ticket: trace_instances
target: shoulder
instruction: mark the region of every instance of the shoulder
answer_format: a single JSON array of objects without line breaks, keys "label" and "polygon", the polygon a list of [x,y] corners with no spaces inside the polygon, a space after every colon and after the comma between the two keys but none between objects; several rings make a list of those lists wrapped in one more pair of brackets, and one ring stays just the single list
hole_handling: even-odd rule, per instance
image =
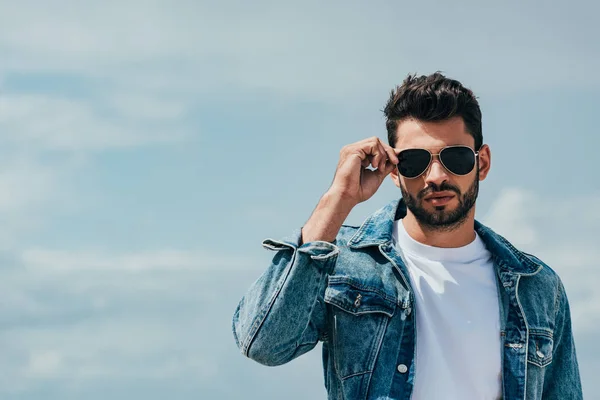
[{"label": "shoulder", "polygon": [[539,266],[540,268],[539,272],[536,274],[546,278],[556,280],[560,280],[559,274],[551,267],[545,262],[535,255],[522,251],[521,250],[521,254]]},{"label": "shoulder", "polygon": [[523,255],[532,261],[539,265],[539,271],[530,278],[531,282],[535,285],[532,289],[534,290],[533,296],[539,296],[543,294],[551,295],[554,305],[555,310],[559,308],[562,298],[566,297],[564,286],[561,278],[557,272],[545,262],[535,255],[526,252],[522,252]]}]

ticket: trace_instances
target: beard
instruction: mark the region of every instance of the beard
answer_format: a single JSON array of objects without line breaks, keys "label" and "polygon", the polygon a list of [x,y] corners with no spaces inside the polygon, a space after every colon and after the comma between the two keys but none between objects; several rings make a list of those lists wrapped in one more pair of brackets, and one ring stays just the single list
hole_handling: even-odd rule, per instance
[{"label": "beard", "polygon": [[[402,196],[408,209],[410,210],[420,224],[429,230],[438,231],[450,231],[456,229],[466,221],[469,213],[475,204],[478,195],[479,183],[479,170],[477,169],[476,177],[467,191],[462,196],[459,188],[445,182],[438,186],[434,184],[430,184],[427,188],[418,193],[416,197],[408,193],[404,187],[400,185]],[[424,197],[440,191],[451,191],[456,193],[459,204],[455,210],[447,211],[445,206],[434,207],[436,211],[430,212],[423,205]]]}]

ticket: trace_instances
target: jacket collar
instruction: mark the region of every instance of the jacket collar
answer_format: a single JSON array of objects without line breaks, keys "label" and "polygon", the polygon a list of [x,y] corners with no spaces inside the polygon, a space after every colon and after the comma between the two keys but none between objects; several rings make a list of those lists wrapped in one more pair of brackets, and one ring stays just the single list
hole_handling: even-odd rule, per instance
[{"label": "jacket collar", "polygon": [[[349,241],[348,246],[355,249],[371,246],[387,245],[392,243],[392,239],[393,225],[394,221],[405,217],[407,212],[405,202],[402,199],[391,202],[368,217]],[[483,241],[486,247],[491,253],[500,269],[510,273],[521,275],[532,275],[536,273],[540,270],[541,266],[530,258],[524,253],[518,250],[509,242],[503,237],[476,220],[475,223],[475,230]]]}]

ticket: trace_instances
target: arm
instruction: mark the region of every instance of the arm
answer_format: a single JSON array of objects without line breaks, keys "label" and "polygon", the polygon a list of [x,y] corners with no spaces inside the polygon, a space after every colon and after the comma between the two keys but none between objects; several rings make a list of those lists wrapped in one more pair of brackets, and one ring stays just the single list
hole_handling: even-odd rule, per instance
[{"label": "arm", "polygon": [[[344,147],[340,153],[340,158],[333,183],[327,193],[323,196],[310,218],[295,239],[289,242],[266,240],[262,245],[276,252],[270,266],[252,286],[240,302],[233,316],[233,335],[243,354],[262,364],[274,366],[284,364],[314,348],[317,342],[326,338],[326,309],[324,298],[328,274],[332,272],[337,261],[339,250],[335,243],[341,225],[355,205],[371,197],[399,161],[394,150],[374,137]],[[370,165],[377,169],[373,171],[366,168]]]},{"label": "arm", "polygon": [[552,363],[548,365],[544,379],[543,399],[550,400],[570,399],[574,400],[583,399],[581,382],[572,329],[569,302],[563,285],[559,278],[556,305],[556,312],[554,334],[553,338],[554,342]]},{"label": "arm", "polygon": [[289,242],[276,241],[268,239],[263,242],[263,246],[276,252],[269,267],[253,285],[239,303],[233,318],[233,331],[236,342],[244,355],[262,364],[272,366],[284,364],[314,348],[317,342],[324,338],[326,327],[326,310],[323,298],[328,273],[332,270],[336,262],[339,250],[335,244],[321,241],[311,242],[300,245],[301,238],[299,234],[295,241]]}]

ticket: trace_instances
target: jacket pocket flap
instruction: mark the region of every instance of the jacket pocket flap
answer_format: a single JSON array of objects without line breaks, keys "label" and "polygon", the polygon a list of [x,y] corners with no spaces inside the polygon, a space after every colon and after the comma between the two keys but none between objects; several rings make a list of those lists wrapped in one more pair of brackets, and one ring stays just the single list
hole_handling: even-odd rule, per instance
[{"label": "jacket pocket flap", "polygon": [[331,278],[326,289],[324,298],[325,302],[335,306],[351,314],[356,315],[371,313],[383,313],[392,318],[396,307],[395,301],[376,289],[363,286],[357,283],[346,281],[335,281]]},{"label": "jacket pocket flap", "polygon": [[270,238],[266,238],[262,243],[262,246],[266,249],[275,251],[286,250],[294,250],[297,248],[292,244],[284,241],[276,240]]},{"label": "jacket pocket flap", "polygon": [[544,367],[552,362],[553,348],[553,335],[551,331],[543,329],[529,329],[528,361],[531,363],[540,367]]}]

